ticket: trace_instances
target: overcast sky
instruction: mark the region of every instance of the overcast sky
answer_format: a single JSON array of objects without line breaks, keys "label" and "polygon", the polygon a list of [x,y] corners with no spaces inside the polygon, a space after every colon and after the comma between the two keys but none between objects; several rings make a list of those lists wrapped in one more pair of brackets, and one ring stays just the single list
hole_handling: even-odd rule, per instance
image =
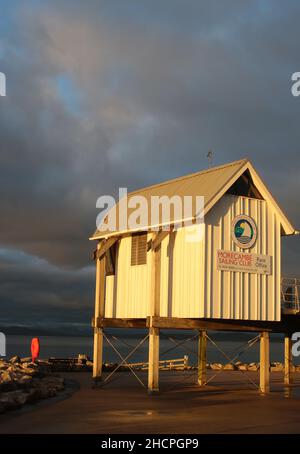
[{"label": "overcast sky", "polygon": [[[249,157],[296,226],[300,228],[300,115],[300,99],[291,96],[291,74],[300,70],[299,50],[300,36],[300,1],[182,0],[43,0],[0,0],[0,69],[7,77],[7,97],[0,97],[0,285],[1,323],[54,323],[58,320],[75,323],[89,323],[92,314],[94,281],[94,265],[89,258],[93,245],[87,240],[95,227],[97,196],[115,194],[120,186],[132,189],[205,168],[209,149],[215,150],[214,165]],[[299,239],[283,239],[284,273],[299,276]]]}]

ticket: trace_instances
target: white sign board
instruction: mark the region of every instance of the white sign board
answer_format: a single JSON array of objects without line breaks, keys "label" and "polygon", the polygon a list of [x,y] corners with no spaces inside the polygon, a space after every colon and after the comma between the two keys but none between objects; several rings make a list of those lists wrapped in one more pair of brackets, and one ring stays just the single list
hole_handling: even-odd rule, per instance
[{"label": "white sign board", "polygon": [[216,259],[217,269],[223,271],[232,271],[254,273],[271,275],[272,257],[267,255],[261,255],[249,253],[239,252],[224,250],[217,250],[217,255]]}]

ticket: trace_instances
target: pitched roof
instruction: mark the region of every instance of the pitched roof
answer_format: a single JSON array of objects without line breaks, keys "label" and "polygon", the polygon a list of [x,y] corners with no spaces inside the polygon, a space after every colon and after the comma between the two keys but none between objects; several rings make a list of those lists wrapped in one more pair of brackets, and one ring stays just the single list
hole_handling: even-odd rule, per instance
[{"label": "pitched roof", "polygon": [[[191,195],[194,199],[197,196],[204,196],[204,215],[208,212],[241,175],[248,169],[252,177],[254,183],[264,198],[269,200],[279,214],[285,234],[293,234],[295,230],[288,220],[271,194],[268,190],[248,159],[244,159],[216,167],[203,170],[199,172],[180,177],[134,191],[128,194],[128,202],[135,196],[142,196],[147,200],[150,211],[150,197],[155,196],[161,197],[165,196],[169,197],[176,196],[182,197]],[[99,239],[118,234],[124,234],[138,229],[122,229],[118,228],[119,224],[118,209],[120,201],[116,204],[116,232],[96,230],[91,239]],[[130,211],[134,211],[136,207],[132,210],[128,209],[128,215],[130,215]],[[147,229],[155,226],[148,224]],[[151,219],[149,210],[147,219]]]}]

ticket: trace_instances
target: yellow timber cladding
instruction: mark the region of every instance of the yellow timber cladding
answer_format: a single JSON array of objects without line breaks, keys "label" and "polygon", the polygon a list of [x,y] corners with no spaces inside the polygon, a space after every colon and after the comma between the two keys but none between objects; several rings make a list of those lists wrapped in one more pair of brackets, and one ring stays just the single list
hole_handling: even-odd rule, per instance
[{"label": "yellow timber cladding", "polygon": [[[264,200],[225,195],[207,215],[205,221],[206,228],[205,251],[205,274],[204,278],[205,284],[203,312],[201,316],[211,318],[279,321],[281,316],[280,298],[281,228],[277,215],[271,205]],[[222,271],[217,271],[215,262],[217,249],[240,251],[239,247],[231,239],[231,225],[233,218],[241,214],[248,215],[254,220],[257,226],[257,239],[251,250],[251,254],[260,254],[272,256],[271,275],[253,273]]]},{"label": "yellow timber cladding", "polygon": [[[272,205],[265,200],[229,195],[224,195],[206,215],[203,237],[196,242],[186,242],[187,229],[183,228],[167,236],[163,241],[161,247],[161,270],[160,315],[171,317],[263,320],[280,321],[280,248],[281,228],[278,216]],[[151,289],[151,273],[150,252],[148,252],[147,264],[131,266],[131,236],[126,236],[119,241],[115,276],[106,276],[106,290],[105,317],[124,318],[143,318],[149,316]],[[233,218],[239,214],[249,215],[257,224],[257,239],[250,253],[268,255],[272,256],[272,267],[270,275],[232,271],[220,271],[216,269],[216,254],[218,249],[237,251],[241,251],[231,238],[231,226]],[[151,238],[150,232],[147,239]]]}]

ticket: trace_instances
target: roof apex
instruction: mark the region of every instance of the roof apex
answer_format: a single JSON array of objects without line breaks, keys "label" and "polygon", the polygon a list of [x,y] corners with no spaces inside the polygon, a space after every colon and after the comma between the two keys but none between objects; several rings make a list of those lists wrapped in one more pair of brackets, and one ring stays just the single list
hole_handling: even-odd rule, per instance
[{"label": "roof apex", "polygon": [[[166,196],[170,198],[174,196],[204,196],[204,214],[206,214],[220,199],[238,178],[248,169],[252,177],[254,183],[264,198],[270,202],[279,215],[285,234],[293,234],[295,230],[278,204],[265,185],[263,181],[254,168],[251,162],[247,157],[239,160],[200,171],[139,189],[127,194],[128,199],[137,195],[145,197],[149,203],[150,196]],[[155,226],[150,223],[142,229],[117,229],[113,232],[109,230],[103,231],[96,230],[91,239],[99,239],[141,230],[162,226],[162,222]],[[116,205],[117,227],[119,222],[118,215],[118,209],[119,201]],[[168,222],[172,223],[171,218]],[[150,218],[148,212],[148,219],[152,219]],[[196,212],[193,216],[197,216]]]}]

